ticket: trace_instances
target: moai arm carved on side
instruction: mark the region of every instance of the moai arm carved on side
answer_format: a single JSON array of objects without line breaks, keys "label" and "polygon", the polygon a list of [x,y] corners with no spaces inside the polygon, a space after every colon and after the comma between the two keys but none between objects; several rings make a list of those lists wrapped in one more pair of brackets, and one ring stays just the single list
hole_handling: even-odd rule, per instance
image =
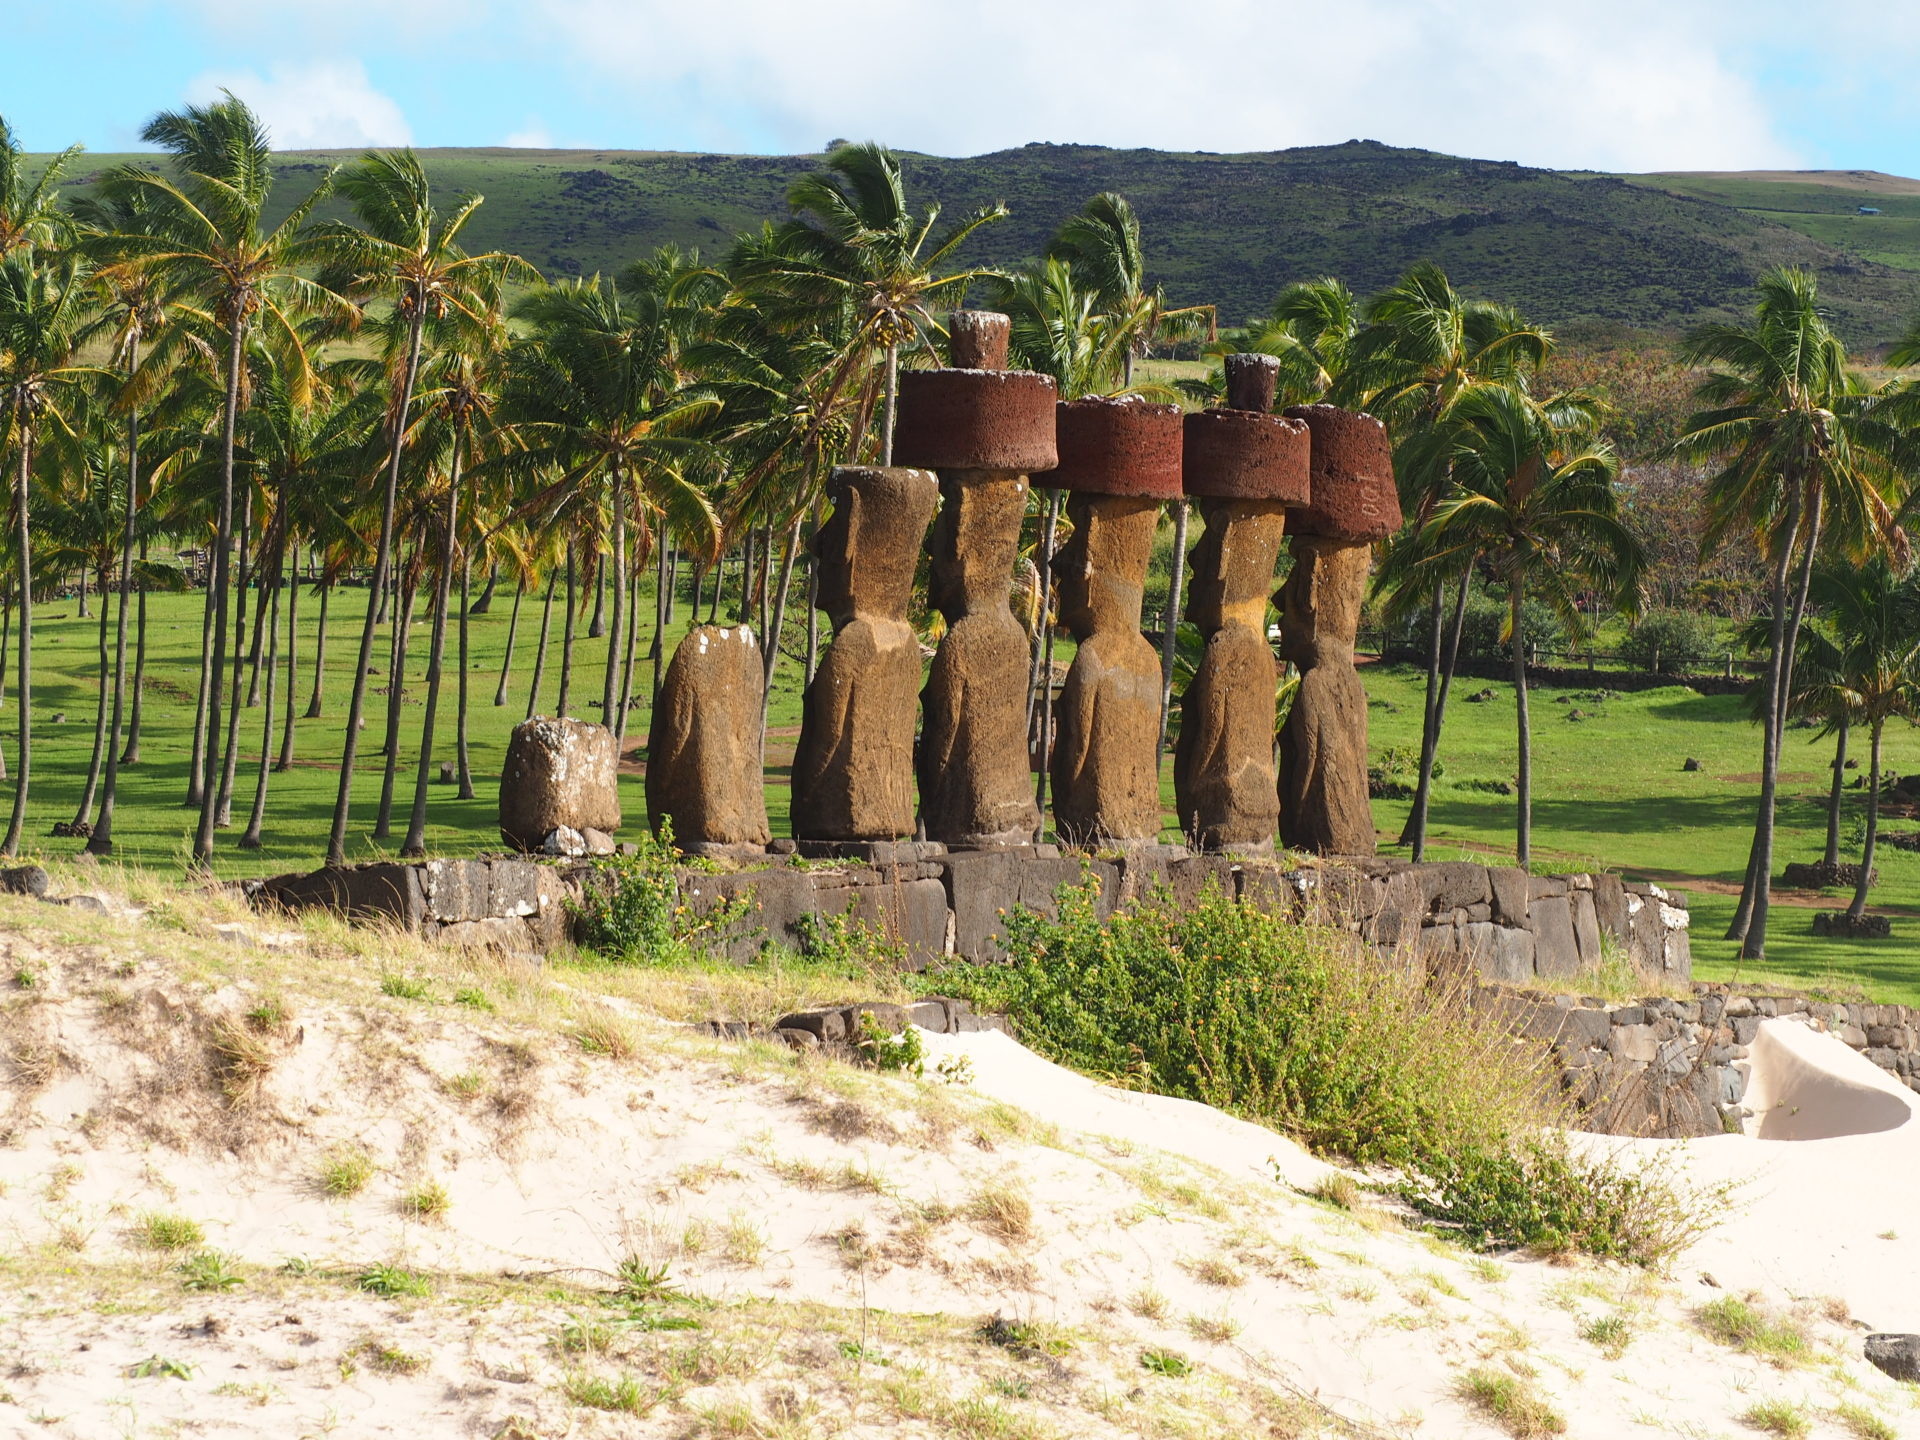
[{"label": "moai arm carved on side", "polygon": [[1377,848],[1367,783],[1367,699],[1353,660],[1374,542],[1397,531],[1401,519],[1386,428],[1371,416],[1324,405],[1292,407],[1285,414],[1305,421],[1312,433],[1312,504],[1291,519],[1293,568],[1280,594],[1283,655],[1300,670],[1301,681],[1280,738],[1281,837],[1288,846],[1330,854],[1367,855]]},{"label": "moai arm carved on side", "polygon": [[1206,528],[1191,560],[1187,616],[1206,638],[1206,648],[1183,697],[1174,771],[1177,814],[1190,844],[1203,851],[1270,852],[1279,812],[1273,756],[1277,669],[1266,632],[1266,607],[1289,508],[1309,501],[1309,432],[1304,422],[1270,414],[1279,362],[1269,355],[1227,356],[1228,406],[1186,416],[1183,469],[1186,492],[1194,498]]},{"label": "moai arm carved on side", "polygon": [[1140,610],[1160,505],[1179,494],[1183,419],[1179,407],[1084,398],[1058,406],[1059,468],[1040,481],[1068,489],[1072,536],[1057,560],[1062,620],[1080,643],[1059,698],[1050,772],[1056,828],[1064,841],[1078,845],[1151,843],[1160,830],[1157,750],[1161,677],[1158,654],[1139,632]]},{"label": "moai arm carved on side", "polygon": [[926,471],[903,467],[837,467],[827,483],[834,511],[813,542],[820,566],[817,602],[835,627],[832,642],[804,698],[802,727],[791,774],[793,832],[796,839],[832,842],[891,840],[909,835],[914,827],[912,757],[921,662],[917,638],[907,618],[918,554],[937,501],[938,481]]},{"label": "moai arm carved on side", "polygon": [[1026,697],[1030,656],[1027,633],[1010,609],[1009,595],[1028,495],[1028,472],[1053,468],[1055,382],[1043,374],[1005,371],[1009,319],[993,312],[962,311],[949,320],[954,368],[903,373],[894,455],[903,463],[938,470],[942,503],[928,541],[931,601],[950,622],[926,679],[918,767],[921,812],[928,838],[957,849],[1020,846],[1031,842],[1040,823],[1029,782],[1026,748]]}]

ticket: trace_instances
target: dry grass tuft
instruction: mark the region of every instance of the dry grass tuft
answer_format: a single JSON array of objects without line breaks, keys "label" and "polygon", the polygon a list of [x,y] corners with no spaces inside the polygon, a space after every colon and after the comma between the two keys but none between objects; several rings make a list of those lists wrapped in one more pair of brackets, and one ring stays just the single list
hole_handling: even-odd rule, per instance
[{"label": "dry grass tuft", "polygon": [[1010,1182],[999,1180],[982,1186],[974,1192],[964,1209],[967,1219],[983,1232],[1011,1248],[1032,1241],[1036,1236],[1032,1203],[1025,1193]]},{"label": "dry grass tuft", "polygon": [[630,1061],[639,1054],[639,1044],[632,1026],[621,1017],[604,1007],[588,1007],[577,1021],[573,1034],[580,1050],[618,1061]]}]

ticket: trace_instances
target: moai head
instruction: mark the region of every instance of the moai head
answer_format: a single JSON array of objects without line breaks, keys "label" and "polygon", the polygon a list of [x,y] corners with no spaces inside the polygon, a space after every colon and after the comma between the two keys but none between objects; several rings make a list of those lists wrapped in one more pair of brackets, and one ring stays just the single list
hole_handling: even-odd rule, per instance
[{"label": "moai head", "polygon": [[930,558],[929,601],[952,621],[968,611],[1007,600],[1010,579],[1018,554],[1020,529],[1029,490],[1024,479],[1004,480],[977,472],[957,472],[941,477],[941,507],[928,538]]},{"label": "moai head", "polygon": [[859,614],[895,620],[905,619],[911,600],[913,579],[922,542],[938,499],[938,482],[930,472],[901,467],[847,467],[835,467],[826,487],[833,510],[815,536],[812,549],[819,563],[816,605],[830,616],[836,630]]},{"label": "moai head", "polygon": [[1206,527],[1191,556],[1186,617],[1204,633],[1233,622],[1262,630],[1274,570],[1285,533],[1285,514],[1270,501],[1201,498],[1195,502]]},{"label": "moai head", "polygon": [[1080,639],[1103,629],[1137,629],[1144,595],[1144,580],[1159,519],[1160,500],[1149,496],[1112,497],[1076,492],[1069,497],[1068,510],[1074,533],[1054,561],[1060,584],[1061,621]]}]

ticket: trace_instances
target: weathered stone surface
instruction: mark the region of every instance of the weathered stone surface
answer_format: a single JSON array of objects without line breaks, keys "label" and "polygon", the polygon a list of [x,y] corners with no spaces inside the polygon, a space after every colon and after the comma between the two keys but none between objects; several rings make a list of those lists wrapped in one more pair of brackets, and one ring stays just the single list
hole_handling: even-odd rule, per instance
[{"label": "weathered stone surface", "polygon": [[[1061,888],[1079,884],[1084,876],[1081,862],[1071,858],[1043,859],[1014,852],[985,852],[955,853],[943,865],[943,879],[953,919],[953,946],[956,954],[985,962],[1004,958],[1005,915],[1017,906],[1051,917],[1058,913],[1056,896]],[[1102,883],[1101,913],[1112,912],[1113,867],[1097,866]]]},{"label": "weathered stone surface", "polygon": [[1310,437],[1305,422],[1267,414],[1235,409],[1210,409],[1185,416],[1183,448],[1183,487],[1189,496],[1267,500],[1294,507],[1306,506],[1310,495]]},{"label": "weathered stone surface", "polygon": [[30,864],[20,866],[0,868],[0,893],[31,896],[37,898],[45,895],[49,884],[49,874],[43,867]]},{"label": "weathered stone surface", "polygon": [[1160,658],[1138,630],[1144,583],[1158,517],[1158,501],[1143,495],[1073,494],[1067,507],[1074,534],[1055,562],[1061,588],[1061,618],[1080,644],[1055,708],[1055,737],[1050,768],[1056,829],[1067,844],[1094,846],[1120,841],[1151,841],[1161,829],[1156,754],[1159,728]]},{"label": "weathered stone surface", "polygon": [[1384,425],[1374,417],[1328,405],[1293,406],[1282,412],[1288,417],[1305,421],[1312,433],[1312,503],[1293,517],[1289,527],[1294,535],[1315,535],[1356,543],[1369,543],[1390,536],[1400,528],[1402,519],[1394,477],[1391,444]]},{"label": "weathered stone surface", "polygon": [[1892,932],[1890,916],[1867,914],[1855,917],[1844,911],[1817,912],[1812,919],[1812,934],[1851,939],[1869,939],[1888,938]]},{"label": "weathered stone surface", "polygon": [[514,728],[502,766],[499,811],[500,832],[508,844],[525,852],[537,849],[560,826],[578,830],[589,827],[612,833],[619,829],[621,816],[617,784],[617,744],[612,730],[576,719],[536,716]]},{"label": "weathered stone surface", "polygon": [[1146,497],[1159,501],[1178,498],[1182,492],[1181,476],[1184,415],[1179,405],[1156,405],[1133,399],[1086,398],[1060,402],[1056,409],[1058,466],[1044,474],[1032,471],[1036,485],[1100,495]]},{"label": "weathered stone surface", "polygon": [[1055,436],[1057,387],[1052,377],[1034,372],[981,369],[908,370],[901,373],[894,457],[897,465],[936,470],[957,469],[990,471],[1011,475],[1053,470],[1059,459]]},{"label": "weathered stone surface", "polygon": [[389,862],[377,862],[360,865],[322,869],[307,874],[279,876],[263,882],[256,894],[256,900],[291,910],[322,908],[356,919],[380,919],[392,921],[407,929],[417,929],[425,918],[426,908],[421,865]]},{"label": "weathered stone surface", "polygon": [[1040,828],[1027,755],[1027,704],[1031,653],[1026,630],[1010,611],[1009,594],[1027,498],[1026,479],[954,470],[941,475],[942,508],[930,534],[930,599],[950,622],[927,675],[918,758],[920,806],[928,837],[956,848],[1028,843]]},{"label": "weathered stone surface", "polygon": [[1543,980],[1567,979],[1579,973],[1581,966],[1570,901],[1565,895],[1534,897],[1529,908],[1529,928],[1535,939],[1535,973]]},{"label": "weathered stone surface", "polygon": [[587,843],[583,832],[570,826],[561,825],[549,832],[542,842],[540,848],[541,852],[554,857],[577,858],[587,855]]},{"label": "weathered stone surface", "polygon": [[1487,901],[1489,893],[1488,867],[1467,862],[1439,862],[1422,865],[1419,870],[1422,889],[1429,911],[1436,912],[1477,905]]},{"label": "weathered stone surface", "polygon": [[1277,669],[1265,632],[1266,605],[1285,524],[1284,511],[1273,501],[1204,499],[1197,502],[1205,531],[1193,553],[1187,615],[1207,639],[1202,659],[1184,693],[1174,767],[1177,815],[1189,842],[1201,850],[1259,852],[1271,849],[1279,811],[1277,780],[1272,760]]},{"label": "weathered stone surface", "polygon": [[793,834],[801,839],[868,840],[899,838],[914,830],[912,759],[921,664],[917,638],[906,618],[918,555],[938,498],[938,481],[927,471],[906,468],[840,467],[833,471],[827,488],[834,510],[813,543],[820,564],[816,604],[832,619],[834,638],[804,698],[802,728],[791,772]]},{"label": "weathered stone surface", "polygon": [[1527,922],[1529,899],[1528,875],[1518,868],[1490,867],[1488,871],[1489,886],[1491,891],[1494,919],[1503,926],[1524,927]]},{"label": "weathered stone surface", "polygon": [[645,788],[649,823],[657,833],[669,824],[676,843],[693,854],[712,846],[766,845],[770,837],[761,764],[761,719],[765,660],[751,630],[744,626],[697,625],[680,641],[666,670],[650,724]]},{"label": "weathered stone surface", "polygon": [[1368,547],[1297,533],[1292,542],[1294,565],[1278,597],[1283,616],[1282,652],[1300,670],[1300,683],[1279,738],[1280,835],[1289,847],[1342,855],[1372,855],[1376,845],[1367,780],[1367,698],[1352,661],[1370,560]]},{"label": "weathered stone surface", "polygon": [[1010,345],[1011,320],[1005,313],[979,310],[958,310],[949,314],[949,362],[952,368],[995,371],[1006,369]]},{"label": "weathered stone surface", "polygon": [[1629,938],[1630,931],[1625,889],[1619,877],[1609,872],[1593,876],[1593,902],[1597,924],[1602,933],[1609,935],[1625,946]]},{"label": "weathered stone surface", "polygon": [[1464,927],[1463,948],[1482,978],[1501,983],[1523,985],[1532,981],[1534,974],[1534,939],[1530,933],[1485,922],[1472,922]]},{"label": "weathered stone surface", "polygon": [[1227,407],[1234,410],[1264,414],[1271,412],[1277,392],[1281,360],[1277,356],[1258,352],[1235,352],[1223,357],[1222,369]]},{"label": "weathered stone surface", "polygon": [[1582,967],[1591,970],[1601,964],[1600,933],[1591,889],[1573,889],[1569,895],[1570,906],[1578,959]]},{"label": "weathered stone surface", "polygon": [[1895,1380],[1907,1383],[1920,1383],[1920,1335],[1887,1333],[1877,1333],[1868,1335],[1865,1342],[1865,1355],[1867,1360]]}]

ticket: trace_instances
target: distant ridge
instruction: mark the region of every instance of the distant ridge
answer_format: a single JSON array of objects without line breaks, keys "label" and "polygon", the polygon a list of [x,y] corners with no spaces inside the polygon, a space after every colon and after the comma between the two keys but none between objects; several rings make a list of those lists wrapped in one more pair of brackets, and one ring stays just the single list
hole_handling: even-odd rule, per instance
[{"label": "distant ridge", "polygon": [[[1035,255],[1061,220],[1101,189],[1126,193],[1143,217],[1152,272],[1176,303],[1217,303],[1226,325],[1265,310],[1280,287],[1292,280],[1337,274],[1362,294],[1386,284],[1417,259],[1437,260],[1468,293],[1509,301],[1548,325],[1590,321],[1669,331],[1743,310],[1753,278],[1774,263],[1811,266],[1843,331],[1856,345],[1888,342],[1920,311],[1920,182],[1871,172],[1740,172],[1623,176],[1560,172],[1361,142],[1235,155],[1040,144],[965,159],[903,154],[914,202],[941,201],[949,218],[999,199],[1013,218],[981,232],[971,256],[1011,264]],[[819,155],[777,157],[640,151],[431,148],[420,152],[437,185],[489,196],[468,232],[470,244],[518,251],[550,274],[610,272],[665,241],[721,256],[735,233],[786,213],[784,194],[793,177],[820,163]],[[356,151],[286,152],[276,158],[288,181],[276,197],[290,206],[308,181]],[[86,155],[82,175],[118,161],[152,156]],[[1885,212],[1862,218],[1860,203]]]}]

